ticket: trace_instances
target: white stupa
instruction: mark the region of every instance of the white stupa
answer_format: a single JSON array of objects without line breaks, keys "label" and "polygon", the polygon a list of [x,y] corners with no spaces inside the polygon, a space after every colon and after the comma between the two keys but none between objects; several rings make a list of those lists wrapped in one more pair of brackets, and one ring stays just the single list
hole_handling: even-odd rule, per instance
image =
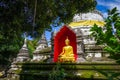
[{"label": "white stupa", "polygon": [[104,27],[105,24],[103,16],[99,11],[95,10],[94,11],[86,13],[82,13],[76,14],[75,15],[73,18],[73,22],[72,22],[68,25],[73,29],[76,34],[77,38],[77,52],[80,58],[81,54],[82,54],[83,57],[89,56],[94,57],[101,57],[102,55],[102,53],[104,53],[102,49],[103,49],[102,46],[94,44],[97,42],[93,39],[95,38],[90,36],[91,32],[90,31],[91,27],[95,26],[93,25],[95,24],[99,26],[100,27]]}]

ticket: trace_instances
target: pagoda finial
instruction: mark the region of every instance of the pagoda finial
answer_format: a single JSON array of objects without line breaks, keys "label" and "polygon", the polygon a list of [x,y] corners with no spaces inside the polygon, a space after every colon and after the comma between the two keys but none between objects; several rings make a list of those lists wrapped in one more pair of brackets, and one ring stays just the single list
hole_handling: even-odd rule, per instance
[{"label": "pagoda finial", "polygon": [[44,31],[41,37],[41,39],[45,39],[45,33]]}]

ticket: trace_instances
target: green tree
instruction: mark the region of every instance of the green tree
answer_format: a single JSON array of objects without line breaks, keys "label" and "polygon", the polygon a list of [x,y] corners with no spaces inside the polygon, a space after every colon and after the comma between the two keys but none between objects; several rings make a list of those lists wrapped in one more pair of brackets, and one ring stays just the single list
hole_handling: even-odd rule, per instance
[{"label": "green tree", "polygon": [[103,44],[105,46],[104,50],[108,52],[109,54],[110,52],[110,57],[114,59],[119,63],[120,63],[120,57],[119,59],[120,53],[120,16],[118,12],[116,7],[114,8],[113,9],[108,11],[108,16],[106,20],[105,21],[106,23],[104,27],[102,28],[103,27],[99,27],[96,25],[95,24],[93,28],[92,26],[91,32],[92,30],[92,35],[94,36],[96,41],[97,41],[97,44]]},{"label": "green tree", "polygon": [[74,14],[76,13],[89,11],[94,9],[96,5],[96,1],[94,0],[0,0],[0,62],[2,62],[9,61],[9,57],[13,55],[14,53],[18,53],[18,51],[23,43],[22,35],[23,35],[26,31],[27,35],[31,35],[33,37],[40,36],[43,32],[45,30],[51,30],[51,28],[50,24],[54,23],[55,19],[59,17],[59,23],[57,23],[58,25],[61,21],[62,22],[66,23],[71,21]]}]

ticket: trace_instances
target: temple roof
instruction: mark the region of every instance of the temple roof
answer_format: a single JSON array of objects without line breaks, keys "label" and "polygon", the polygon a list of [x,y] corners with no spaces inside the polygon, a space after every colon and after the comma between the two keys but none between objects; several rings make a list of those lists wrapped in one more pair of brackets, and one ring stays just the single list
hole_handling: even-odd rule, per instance
[{"label": "temple roof", "polygon": [[18,57],[28,57],[29,59],[29,52],[27,46],[27,41],[25,37],[24,44],[20,50],[18,54]]},{"label": "temple roof", "polygon": [[46,44],[47,46],[47,41],[45,35],[45,33],[43,33],[40,40],[39,39],[38,44]]},{"label": "temple roof", "polygon": [[73,22],[70,23],[69,26],[74,27],[80,27],[89,26],[90,27],[94,25],[94,24],[98,24],[97,25],[102,27],[103,25],[104,27],[104,23],[105,25],[104,19],[102,15],[99,11],[95,10],[94,11],[86,13],[82,13],[76,14],[75,15],[73,18]]}]

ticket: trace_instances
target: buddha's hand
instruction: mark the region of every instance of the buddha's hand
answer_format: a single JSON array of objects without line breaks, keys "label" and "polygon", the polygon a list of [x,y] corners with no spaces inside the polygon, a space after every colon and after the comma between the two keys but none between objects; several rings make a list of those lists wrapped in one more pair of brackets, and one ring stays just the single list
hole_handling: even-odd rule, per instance
[{"label": "buddha's hand", "polygon": [[61,57],[61,54],[58,56]]}]

